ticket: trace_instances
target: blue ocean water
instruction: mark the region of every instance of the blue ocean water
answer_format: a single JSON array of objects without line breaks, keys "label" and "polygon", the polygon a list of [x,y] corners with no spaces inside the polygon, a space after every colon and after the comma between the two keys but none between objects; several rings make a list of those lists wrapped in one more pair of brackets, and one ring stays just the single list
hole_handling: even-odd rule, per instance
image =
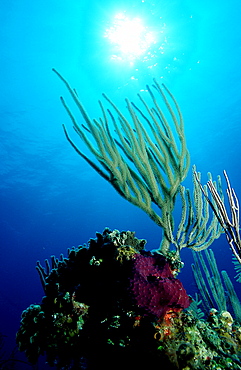
[{"label": "blue ocean water", "polygon": [[[0,13],[1,25],[1,56],[0,60],[1,78],[0,171],[1,175],[0,220],[1,235],[0,240],[0,332],[6,336],[7,351],[11,351],[15,344],[15,334],[18,329],[22,310],[31,304],[40,302],[43,292],[35,267],[36,261],[66,252],[67,248],[85,243],[106,227],[136,231],[136,237],[148,239],[148,249],[158,248],[162,231],[140,210],[125,201],[76,154],[65,138],[61,124],[66,123],[72,138],[77,142],[69,118],[61,105],[59,98],[62,94],[71,104],[71,100],[65,87],[52,71],[54,67],[77,89],[79,97],[92,118],[100,116],[98,101],[104,91],[119,107],[124,107],[124,97],[135,99],[135,95],[155,78],[167,85],[177,99],[184,117],[187,140],[192,162],[202,173],[203,182],[207,181],[206,172],[211,171],[214,177],[226,170],[239,198],[241,199],[240,177],[241,133],[241,73],[240,64],[241,52],[240,1],[175,0],[169,1],[132,0],[124,1],[71,0],[29,1],[2,0]],[[107,29],[111,29],[116,14],[122,14],[129,19],[140,18],[147,29],[155,35],[156,41],[143,55],[136,57],[126,55],[105,36]],[[233,279],[235,274],[225,235],[212,245],[221,271],[224,267]],[[180,277],[190,295],[195,290],[190,267],[192,260],[190,250],[182,252],[185,265]],[[237,292],[241,293],[240,285],[235,284]],[[81,148],[86,152],[84,145],[80,143]],[[187,187],[192,185],[187,178]]]}]

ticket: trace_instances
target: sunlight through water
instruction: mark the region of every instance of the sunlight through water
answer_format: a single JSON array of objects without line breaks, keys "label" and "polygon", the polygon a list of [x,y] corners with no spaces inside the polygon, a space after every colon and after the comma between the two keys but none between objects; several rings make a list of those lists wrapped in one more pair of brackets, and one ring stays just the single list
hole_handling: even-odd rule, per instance
[{"label": "sunlight through water", "polygon": [[[132,18],[127,16],[123,13],[120,13],[115,16],[113,21],[109,28],[106,29],[104,35],[109,41],[113,47],[111,55],[111,59],[114,60],[127,62],[131,65],[134,65],[135,61],[138,60],[144,61],[149,60],[155,56],[152,51],[152,47],[157,44],[158,40],[158,33],[151,30],[144,24],[143,20],[138,17],[134,17]],[[160,50],[160,44],[159,47]]]}]

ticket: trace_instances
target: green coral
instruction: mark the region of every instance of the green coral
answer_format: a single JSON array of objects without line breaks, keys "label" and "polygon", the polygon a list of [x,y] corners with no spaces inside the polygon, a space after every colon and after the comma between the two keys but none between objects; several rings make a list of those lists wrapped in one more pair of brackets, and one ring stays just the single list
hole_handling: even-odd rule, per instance
[{"label": "green coral", "polygon": [[167,356],[175,369],[181,369],[186,370],[193,369],[198,370],[205,369],[212,370],[220,368],[226,368],[227,364],[232,364],[232,369],[241,369],[241,362],[239,358],[241,343],[239,331],[241,329],[239,325],[235,326],[229,325],[230,321],[224,325],[223,318],[228,316],[230,320],[231,315],[228,313],[220,313],[216,312],[214,316],[210,316],[207,321],[198,319],[190,312],[183,312],[168,321],[156,326],[159,336],[155,335],[159,339],[160,343],[157,349]]}]

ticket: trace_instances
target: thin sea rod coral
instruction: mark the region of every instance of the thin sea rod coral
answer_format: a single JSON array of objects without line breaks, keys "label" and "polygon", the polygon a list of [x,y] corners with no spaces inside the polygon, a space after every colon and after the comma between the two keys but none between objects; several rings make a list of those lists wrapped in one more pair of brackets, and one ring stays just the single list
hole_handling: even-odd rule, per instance
[{"label": "thin sea rod coral", "polygon": [[[141,94],[137,94],[142,104],[142,109],[127,99],[125,100],[130,119],[127,119],[114,103],[103,93],[103,97],[110,105],[112,110],[104,108],[103,102],[99,102],[103,116],[103,118],[91,120],[80,101],[76,92],[58,71],[53,70],[65,84],[86,124],[79,124],[64,99],[61,97],[62,103],[72,121],[74,129],[97,160],[100,166],[81,151],[71,139],[64,125],[63,126],[67,139],[80,156],[86,160],[98,173],[114,187],[119,194],[131,203],[142,209],[164,231],[161,246],[162,253],[167,253],[171,244],[175,247],[178,255],[182,247],[189,247],[196,250],[201,250],[207,248],[215,238],[219,237],[221,229],[214,215],[210,223],[206,199],[202,200],[202,193],[194,180],[194,188],[193,201],[188,190],[180,185],[186,177],[190,166],[190,158],[186,143],[183,118],[179,107],[174,97],[165,85],[160,86],[155,79],[151,87],[147,85],[147,92],[148,104]],[[179,193],[182,204],[182,212],[179,226],[175,227],[173,213],[176,198]],[[163,102],[164,110],[160,107],[158,102],[158,95]],[[154,105],[150,108],[149,100]],[[113,133],[111,127],[115,128]]]},{"label": "thin sea rod coral", "polygon": [[239,202],[235,190],[231,186],[227,173],[224,170],[224,175],[226,180],[227,186],[227,193],[230,211],[230,217],[223,200],[218,192],[214,182],[210,179],[207,183],[207,185],[212,197],[212,201],[208,196],[207,192],[204,191],[204,187],[202,186],[197,174],[195,172],[195,176],[204,195],[206,199],[216,216],[226,235],[227,240],[231,248],[232,252],[241,265],[241,240],[240,236],[239,207]]},{"label": "thin sea rod coral", "polygon": [[[193,275],[202,300],[201,303],[204,309],[205,313],[214,312],[210,311],[217,308],[219,312],[230,310],[236,319],[240,324],[241,320],[241,303],[235,291],[235,289],[229,277],[227,272],[223,270],[220,275],[214,253],[212,249],[206,249],[204,255],[202,253],[194,253],[193,251],[194,264],[192,264]],[[204,256],[206,257],[206,263],[204,257]]]}]

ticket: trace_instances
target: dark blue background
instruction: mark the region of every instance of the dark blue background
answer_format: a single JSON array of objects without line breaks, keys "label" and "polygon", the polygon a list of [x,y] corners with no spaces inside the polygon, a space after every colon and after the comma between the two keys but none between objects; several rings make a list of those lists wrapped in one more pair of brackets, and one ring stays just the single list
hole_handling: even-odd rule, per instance
[{"label": "dark blue background", "polygon": [[[66,253],[67,248],[82,244],[106,227],[136,231],[136,237],[148,239],[148,249],[158,248],[161,238],[161,230],[140,210],[125,201],[74,152],[66,140],[60,125],[65,122],[74,138],[69,120],[59,101],[59,96],[64,95],[71,101],[65,88],[50,68],[54,67],[63,74],[76,89],[91,118],[98,117],[100,113],[97,101],[104,90],[121,108],[126,96],[136,100],[135,94],[155,77],[169,87],[179,103],[185,119],[186,134],[192,162],[203,174],[203,181],[207,180],[206,173],[210,170],[214,177],[226,169],[239,198],[241,194],[240,179],[241,67],[241,31],[240,20],[241,4],[239,0],[224,1],[216,0],[166,0],[153,2],[149,0],[102,1],[92,0],[54,0],[30,1],[2,0],[0,16],[1,31],[1,44],[0,74],[1,78],[0,169],[1,176],[0,215],[0,331],[7,336],[7,352],[13,348],[22,310],[32,303],[40,302],[43,292],[35,267],[36,259],[42,262],[53,254]],[[140,17],[148,27],[158,33],[165,26],[165,46],[163,54],[158,51],[161,39],[156,46],[155,68],[139,59],[132,67],[126,62],[111,61],[112,46],[103,35],[116,13],[125,11],[129,17]],[[231,253],[223,235],[213,246],[220,270],[226,268],[232,278],[235,274],[231,260]],[[190,251],[182,251],[185,267],[179,276],[189,293],[193,293],[194,287],[190,266],[192,259]],[[188,178],[185,185],[192,186]],[[236,284],[237,292],[241,286]]]}]

